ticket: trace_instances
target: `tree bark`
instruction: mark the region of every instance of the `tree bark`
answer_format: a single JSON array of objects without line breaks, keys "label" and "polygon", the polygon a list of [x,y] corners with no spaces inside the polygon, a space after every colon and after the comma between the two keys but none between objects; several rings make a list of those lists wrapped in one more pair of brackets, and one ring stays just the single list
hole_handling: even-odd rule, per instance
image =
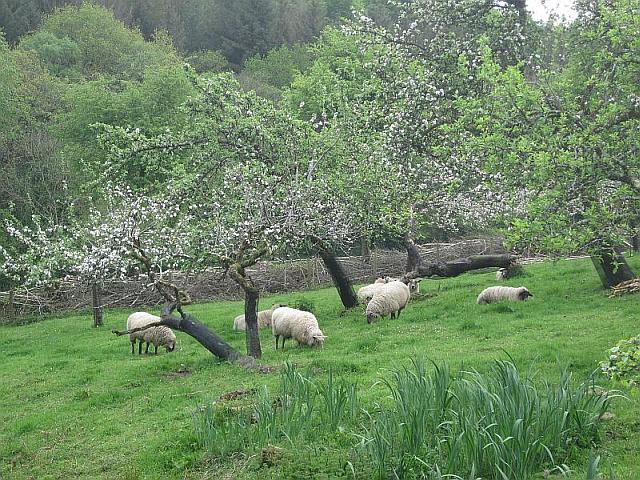
[{"label": "tree bark", "polygon": [[417,268],[405,275],[406,278],[427,277],[454,277],[459,275],[468,271],[491,267],[507,268],[515,262],[515,257],[509,254],[498,254],[494,255],[473,255],[446,262],[421,263]]},{"label": "tree bark", "polygon": [[635,274],[626,261],[621,250],[616,248],[612,250],[604,250],[597,255],[592,255],[591,259],[604,288],[610,288],[622,282],[636,278]]},{"label": "tree bark", "polygon": [[319,254],[324,264],[331,276],[335,286],[338,292],[344,307],[347,309],[355,307],[357,304],[357,299],[353,288],[349,279],[334,253],[329,251],[323,246],[319,244]]},{"label": "tree bark", "polygon": [[101,290],[100,286],[98,282],[94,282],[91,287],[92,289],[92,303],[93,309],[94,327],[103,326],[103,309],[101,295]]},{"label": "tree bark", "polygon": [[418,270],[422,263],[422,258],[415,242],[408,234],[405,238],[405,247],[407,251],[407,261],[405,267],[405,273],[413,272]]},{"label": "tree bark", "polygon": [[255,286],[250,276],[246,275],[245,267],[240,263],[235,263],[230,265],[228,270],[231,277],[245,292],[245,310],[246,338],[247,354],[254,358],[260,358],[262,354],[259,333],[257,318],[257,309],[259,298],[259,291]]},{"label": "tree bark", "polygon": [[362,259],[364,263],[369,264],[371,263],[371,251],[369,238],[365,237],[364,236],[361,240],[361,253]]},{"label": "tree bark", "polygon": [[258,290],[255,288],[250,288],[245,291],[245,312],[246,334],[246,339],[247,353],[254,358],[260,358],[262,354],[259,333],[259,329],[257,317],[259,296]]},{"label": "tree bark", "polygon": [[165,305],[162,309],[161,320],[142,327],[124,331],[113,330],[112,332],[118,336],[125,335],[157,326],[166,326],[174,330],[180,331],[191,336],[210,352],[217,357],[230,362],[239,364],[247,368],[259,369],[266,369],[256,363],[254,358],[243,355],[228,344],[224,340],[201,323],[196,318],[189,314],[181,312],[181,319],[172,315],[173,310],[176,308],[175,305]]}]

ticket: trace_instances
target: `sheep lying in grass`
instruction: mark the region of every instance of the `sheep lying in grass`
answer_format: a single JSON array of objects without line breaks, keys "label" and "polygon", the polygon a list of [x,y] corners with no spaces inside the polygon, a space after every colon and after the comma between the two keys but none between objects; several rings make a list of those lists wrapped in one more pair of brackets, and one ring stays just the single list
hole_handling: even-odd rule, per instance
[{"label": "sheep lying in grass", "polygon": [[409,280],[407,285],[401,281],[393,281],[384,285],[382,289],[374,294],[367,306],[366,311],[367,322],[372,323],[378,318],[390,314],[392,319],[398,318],[400,313],[406,306],[412,293],[416,291],[420,280]]},{"label": "sheep lying in grass", "polygon": [[311,346],[323,346],[326,337],[320,329],[316,318],[312,313],[287,307],[281,307],[274,310],[272,316],[272,332],[276,340],[276,351],[278,348],[278,342],[280,337],[282,337],[282,348],[284,348],[284,343],[287,338],[292,338],[300,344]]},{"label": "sheep lying in grass", "polygon": [[[145,353],[148,353],[149,345],[153,342],[155,349],[155,354],[157,354],[159,346],[165,346],[167,352],[173,351],[176,344],[176,336],[170,328],[165,326],[156,326],[130,334],[129,337],[131,344],[132,354],[134,354],[134,347],[137,339],[139,342],[139,354],[142,354],[142,344],[146,341],[146,346]],[[144,312],[136,312],[129,316],[127,322],[127,330],[138,328],[160,321],[160,317]]]},{"label": "sheep lying in grass", "polygon": [[525,301],[530,297],[534,296],[529,292],[527,288],[522,286],[517,288],[505,286],[492,286],[494,287],[489,287],[482,291],[477,298],[477,304],[487,304],[504,300],[517,301]]},{"label": "sheep lying in grass", "polygon": [[[257,315],[258,327],[260,329],[267,328],[271,326],[272,316],[273,311],[277,308],[287,306],[286,304],[274,303],[271,308],[267,310],[259,311]],[[243,314],[235,317],[233,327],[234,330],[239,330],[243,331],[246,330],[246,326],[245,315]]]}]

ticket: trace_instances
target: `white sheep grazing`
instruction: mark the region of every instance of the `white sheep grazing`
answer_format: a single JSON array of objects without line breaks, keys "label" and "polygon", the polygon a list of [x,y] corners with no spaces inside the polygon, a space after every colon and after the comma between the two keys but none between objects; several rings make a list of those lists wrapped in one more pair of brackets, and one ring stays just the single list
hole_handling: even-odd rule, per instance
[{"label": "white sheep grazing", "polygon": [[380,283],[376,281],[376,283],[370,284],[360,288],[357,292],[356,296],[359,304],[366,304],[370,301],[374,294],[381,290],[387,283]]},{"label": "white sheep grazing", "polygon": [[372,323],[378,318],[390,314],[392,319],[398,318],[400,313],[406,306],[410,298],[412,292],[416,291],[419,280],[409,280],[408,284],[398,280],[385,284],[383,289],[373,295],[366,308],[366,315],[368,323]]},{"label": "white sheep grazing", "polygon": [[278,348],[278,340],[282,335],[282,348],[284,348],[284,343],[287,338],[292,338],[300,344],[311,346],[323,346],[326,337],[320,329],[316,318],[312,313],[288,307],[281,307],[274,310],[272,316],[272,332],[276,340],[276,351]]},{"label": "white sheep grazing", "polygon": [[[258,327],[260,329],[267,328],[271,326],[272,314],[274,309],[285,306],[287,305],[285,304],[274,303],[269,310],[259,311],[257,315]],[[243,331],[246,330],[246,326],[245,315],[243,314],[235,317],[233,327],[234,330],[239,330]]]},{"label": "white sheep grazing", "polygon": [[519,301],[525,301],[530,297],[534,296],[529,292],[527,288],[522,286],[517,288],[505,286],[492,286],[494,287],[489,287],[482,291],[477,298],[477,304],[487,304],[504,300]]},{"label": "white sheep grazing", "polygon": [[[129,338],[131,343],[132,353],[134,355],[134,346],[137,339],[139,342],[139,354],[142,354],[142,344],[146,342],[146,346],[145,353],[148,353],[150,343],[153,343],[155,348],[155,354],[157,354],[158,346],[165,346],[167,352],[173,351],[176,344],[176,336],[170,328],[165,326],[156,326],[129,334]],[[129,316],[127,322],[127,330],[138,328],[160,321],[160,317],[144,312],[136,312]]]}]

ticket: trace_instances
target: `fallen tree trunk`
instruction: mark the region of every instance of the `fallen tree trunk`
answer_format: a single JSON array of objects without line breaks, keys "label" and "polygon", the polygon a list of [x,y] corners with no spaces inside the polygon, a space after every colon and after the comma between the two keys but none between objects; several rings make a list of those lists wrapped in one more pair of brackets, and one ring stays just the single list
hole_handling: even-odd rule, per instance
[{"label": "fallen tree trunk", "polygon": [[494,255],[474,255],[445,262],[420,263],[415,269],[405,275],[406,278],[428,277],[454,277],[466,272],[479,269],[491,267],[504,268],[509,268],[516,260],[515,256],[508,254],[496,254]]},{"label": "fallen tree trunk", "polygon": [[259,371],[267,371],[268,367],[262,366],[258,364],[253,357],[243,355],[228,344],[220,337],[191,315],[180,311],[181,318],[172,315],[173,310],[175,310],[176,304],[166,305],[162,308],[161,320],[147,325],[146,326],[123,331],[112,330],[112,332],[118,336],[126,335],[157,326],[166,326],[174,330],[183,332],[191,336],[205,348],[218,358],[237,364],[249,369],[255,369]]}]

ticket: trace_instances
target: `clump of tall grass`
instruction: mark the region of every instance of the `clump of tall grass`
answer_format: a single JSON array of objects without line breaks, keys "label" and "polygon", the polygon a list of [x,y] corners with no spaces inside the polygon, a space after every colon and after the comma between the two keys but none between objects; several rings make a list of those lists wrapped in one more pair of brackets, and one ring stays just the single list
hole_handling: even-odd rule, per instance
[{"label": "clump of tall grass", "polygon": [[359,411],[356,384],[335,381],[332,369],[326,379],[312,379],[311,375],[299,372],[294,365],[287,363],[281,372],[280,384],[274,395],[265,387],[259,391],[255,402],[249,406],[232,408],[215,402],[197,410],[194,416],[196,436],[199,442],[211,456],[220,456],[239,451],[254,451],[270,444],[287,443],[294,445],[297,440],[321,433],[332,433],[342,426],[354,423]]},{"label": "clump of tall grass", "polygon": [[599,418],[607,410],[612,395],[592,395],[592,382],[586,382],[572,388],[570,375],[563,369],[558,383],[538,388],[529,377],[523,377],[510,361],[497,361],[486,376],[475,371],[460,372],[453,380],[446,365],[435,365],[434,373],[427,373],[423,361],[413,361],[413,366],[394,372],[384,382],[390,394],[391,405],[368,415],[358,449],[374,467],[378,478],[396,477],[401,478],[477,478],[490,479],[529,478],[546,468],[564,473],[568,469],[563,463],[573,448],[587,446],[597,441],[597,426]]}]

